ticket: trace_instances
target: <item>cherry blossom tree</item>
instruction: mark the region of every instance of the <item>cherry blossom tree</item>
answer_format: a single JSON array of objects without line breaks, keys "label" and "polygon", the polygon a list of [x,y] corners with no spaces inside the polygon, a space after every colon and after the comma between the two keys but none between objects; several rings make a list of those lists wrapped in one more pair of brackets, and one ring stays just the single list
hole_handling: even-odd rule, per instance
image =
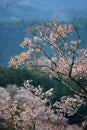
[{"label": "cherry blossom tree", "polygon": [[[27,51],[20,53],[22,54],[16,55],[10,59],[9,64],[10,66],[14,66],[17,67],[21,65],[25,65],[31,67],[33,67],[40,71],[44,72],[50,76],[51,77],[55,77],[57,80],[62,82],[63,86],[64,86],[77,95],[78,95],[87,100],[87,84],[80,82],[80,80],[81,82],[84,78],[86,83],[87,81],[87,48],[78,49],[80,43],[79,34],[77,29],[76,26],[74,26],[70,24],[60,24],[60,23],[56,18],[55,20],[48,22],[45,25],[41,26],[38,25],[34,27],[29,28],[29,32],[31,33],[32,37],[33,38],[24,38],[24,40],[20,45],[22,48],[27,47]],[[76,85],[78,89],[77,91],[75,88],[74,86],[73,88],[73,83],[75,87]]]},{"label": "cherry blossom tree", "polygon": [[[84,100],[79,97],[80,96],[75,96],[75,98],[65,96],[61,98],[60,102],[58,101],[57,101],[52,104],[46,105],[46,102],[50,102],[50,98],[47,98],[53,95],[52,94],[53,89],[51,89],[45,92],[43,92],[42,88],[39,86],[36,87],[32,86],[30,81],[29,80],[25,82],[23,87],[20,87],[20,90],[24,90],[25,92],[27,89],[27,93],[32,97],[30,98],[25,101],[21,100],[22,101],[14,99],[9,93],[9,96],[5,97],[4,99],[0,99],[0,120],[3,119],[6,126],[9,130],[65,130],[70,129],[75,130],[83,130],[82,126],[80,129],[77,125],[70,126],[67,121],[66,114],[69,116],[71,116],[75,114],[81,106],[85,104]],[[19,91],[19,88],[17,88],[18,90],[16,91]],[[85,125],[85,122],[82,123]],[[76,128],[77,126],[77,129]]]}]

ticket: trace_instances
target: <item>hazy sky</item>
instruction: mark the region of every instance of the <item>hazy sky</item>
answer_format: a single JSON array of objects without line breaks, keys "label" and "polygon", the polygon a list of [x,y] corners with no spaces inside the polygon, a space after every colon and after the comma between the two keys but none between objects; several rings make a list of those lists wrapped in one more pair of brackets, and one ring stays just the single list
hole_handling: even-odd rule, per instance
[{"label": "hazy sky", "polygon": [[87,0],[27,0],[25,1],[29,2],[35,6],[46,10],[51,10],[49,9],[55,10],[59,8],[59,9],[64,8],[70,7],[71,8],[77,8],[86,9],[87,7]]},{"label": "hazy sky", "polygon": [[0,0],[0,2],[4,2],[5,1],[10,2],[8,1],[13,2],[25,4],[29,4],[35,7],[46,10],[56,10],[64,8],[73,8],[86,9],[87,11],[87,0]]}]

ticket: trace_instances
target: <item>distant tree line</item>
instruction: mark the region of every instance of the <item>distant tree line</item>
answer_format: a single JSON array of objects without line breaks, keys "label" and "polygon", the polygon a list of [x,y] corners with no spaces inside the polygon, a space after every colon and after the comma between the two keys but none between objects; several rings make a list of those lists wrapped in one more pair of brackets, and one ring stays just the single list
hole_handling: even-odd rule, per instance
[{"label": "distant tree line", "polygon": [[64,95],[68,95],[69,91],[67,89],[63,89],[63,87],[61,83],[57,81],[55,80],[57,79],[51,79],[45,74],[35,70],[35,69],[26,68],[24,67],[16,68],[0,67],[0,86],[5,87],[9,84],[13,84],[11,85],[15,84],[19,87],[20,86],[22,86],[25,80],[31,80],[32,78],[32,85],[37,86],[37,85],[41,85],[42,86],[44,91],[45,91],[51,88],[54,88],[54,92],[53,94],[55,98],[59,98]]}]

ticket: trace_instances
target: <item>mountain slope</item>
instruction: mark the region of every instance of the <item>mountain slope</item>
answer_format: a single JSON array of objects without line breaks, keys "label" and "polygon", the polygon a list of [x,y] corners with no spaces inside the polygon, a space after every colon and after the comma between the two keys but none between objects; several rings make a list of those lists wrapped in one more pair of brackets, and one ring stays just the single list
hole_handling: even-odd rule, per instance
[{"label": "mountain slope", "polygon": [[26,1],[22,0],[18,1],[19,0],[12,0],[14,1],[8,0],[4,0],[2,1],[0,0],[0,18],[5,19],[32,19],[30,18],[35,19],[37,18],[42,19],[52,19],[56,17],[62,20],[66,20],[70,18],[72,18],[76,16],[80,16],[79,17],[83,16],[87,17],[87,9],[86,7],[87,1],[85,0],[84,1],[83,3],[82,0],[72,0],[74,1],[69,0],[63,1],[57,0],[53,1],[55,0],[47,0],[49,1],[45,0],[44,1],[40,0],[37,0],[35,3],[35,0],[24,0]]},{"label": "mountain slope", "polygon": [[47,15],[42,15],[45,13],[45,11],[42,10],[34,7],[30,5],[26,4],[21,4],[8,2],[3,3],[5,2],[2,3],[1,1],[0,6],[0,18],[5,19],[10,19],[8,18],[13,19],[13,18],[16,19],[14,18],[19,19],[31,19],[32,18],[33,19],[38,18],[39,15],[39,18],[47,19],[45,18],[47,17],[48,13],[46,12]]}]

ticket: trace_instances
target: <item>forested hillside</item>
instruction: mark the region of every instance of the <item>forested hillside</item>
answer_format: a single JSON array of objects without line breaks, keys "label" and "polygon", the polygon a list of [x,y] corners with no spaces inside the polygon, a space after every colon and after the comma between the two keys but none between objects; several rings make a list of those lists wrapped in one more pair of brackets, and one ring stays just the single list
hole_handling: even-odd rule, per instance
[{"label": "forested hillside", "polygon": [[39,86],[38,85],[42,86],[44,91],[45,91],[51,88],[54,88],[54,98],[57,99],[58,99],[64,95],[67,95],[71,93],[66,89],[63,89],[63,87],[60,81],[56,81],[55,79],[51,79],[46,75],[35,70],[36,69],[21,68],[16,69],[14,68],[0,67],[0,86],[4,87],[5,89],[9,84],[13,85],[15,84],[19,87],[23,85],[24,81],[28,80],[32,80],[32,84],[35,86]]}]

